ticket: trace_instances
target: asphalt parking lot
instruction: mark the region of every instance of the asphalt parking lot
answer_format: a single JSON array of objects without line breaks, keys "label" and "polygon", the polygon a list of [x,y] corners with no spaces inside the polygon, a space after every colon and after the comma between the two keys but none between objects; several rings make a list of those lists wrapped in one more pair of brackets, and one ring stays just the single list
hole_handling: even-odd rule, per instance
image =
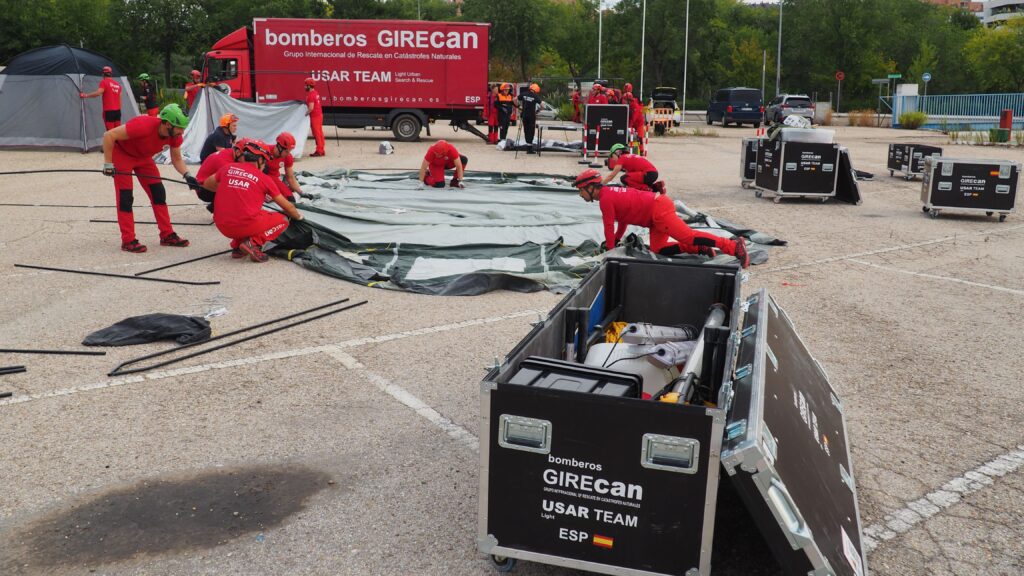
[{"label": "asphalt parking lot", "polygon": [[[172,366],[121,378],[105,376],[119,362],[168,346],[151,345],[109,349],[106,357],[0,355],[0,365],[25,364],[29,372],[0,377],[0,390],[15,393],[0,403],[0,574],[331,574],[492,574],[490,562],[476,551],[479,384],[485,366],[504,355],[559,298],[558,294],[494,292],[473,298],[420,296],[358,286],[311,272],[278,258],[262,265],[221,256],[167,271],[161,277],[221,284],[191,287],[14,268],[19,263],[127,274],[226,249],[228,243],[213,226],[179,226],[176,231],[193,242],[189,249],[159,247],[155,226],[136,226],[149,253],[121,253],[116,224],[88,222],[115,217],[113,184],[100,174],[0,175],[0,281],[0,348],[76,348],[86,334],[130,316],[154,312],[201,315],[224,308],[213,321],[215,335],[344,297],[367,305]],[[740,186],[740,137],[753,136],[753,128],[713,128],[717,136],[652,138],[650,156],[675,194],[697,209],[790,241],[750,272],[745,294],[766,287],[787,312],[844,401],[871,572],[878,575],[1024,575],[1024,370],[1024,217],[1016,213],[1000,224],[994,217],[946,213],[934,220],[921,213],[920,183],[890,177],[884,165],[889,142],[920,141],[947,147],[947,156],[1024,160],[1024,152],[1013,148],[948,146],[943,135],[867,128],[837,128],[837,141],[849,148],[855,167],[876,175],[860,185],[863,205],[787,200],[777,205]],[[472,169],[570,174],[580,168],[574,155],[527,156],[495,151],[464,132],[436,126],[424,143],[395,145],[396,155],[379,156],[376,146],[391,134],[346,130],[328,144],[327,157],[300,160],[300,169],[417,167],[429,142],[445,136],[470,157]],[[101,155],[46,151],[0,151],[4,170],[101,168]],[[209,215],[185,186],[168,185],[174,221],[209,224]],[[520,562],[517,575],[563,575],[573,571]],[[152,220],[144,194],[136,187],[136,220]]]}]

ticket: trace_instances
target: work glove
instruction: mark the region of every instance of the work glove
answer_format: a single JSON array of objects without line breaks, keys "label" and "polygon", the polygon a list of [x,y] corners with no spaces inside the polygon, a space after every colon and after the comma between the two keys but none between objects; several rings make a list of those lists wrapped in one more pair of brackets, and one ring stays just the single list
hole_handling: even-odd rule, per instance
[{"label": "work glove", "polygon": [[452,178],[450,185],[453,188],[461,188],[459,189],[465,188],[465,187],[461,180],[457,178]]},{"label": "work glove", "polygon": [[106,176],[114,176],[115,172],[115,168],[113,163],[105,163],[102,172]]},{"label": "work glove", "polygon": [[195,177],[190,174],[187,171],[184,175],[184,179],[190,189],[198,193],[200,191],[201,187],[199,183]]}]

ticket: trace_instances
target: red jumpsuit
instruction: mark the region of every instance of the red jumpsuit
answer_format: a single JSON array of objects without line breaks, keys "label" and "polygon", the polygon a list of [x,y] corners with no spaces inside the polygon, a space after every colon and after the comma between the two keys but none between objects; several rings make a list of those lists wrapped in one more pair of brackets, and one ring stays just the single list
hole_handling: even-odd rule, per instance
[{"label": "red jumpsuit", "polygon": [[646,152],[644,140],[646,133],[646,120],[644,116],[643,108],[635,97],[631,97],[629,100],[630,109],[629,122],[631,128],[633,128],[639,143],[639,151],[641,156],[646,156]]},{"label": "red jumpsuit", "polygon": [[275,189],[289,201],[294,201],[294,196],[293,192],[287,183],[282,178],[281,168],[291,168],[295,162],[290,152],[284,152],[282,156],[271,159],[267,167],[266,174],[269,175],[275,185]]},{"label": "red jumpsuit", "polygon": [[309,114],[311,131],[314,137],[316,145],[315,155],[325,155],[325,142],[323,128],[323,116],[321,100],[318,93],[315,89],[311,89],[307,92],[306,101],[307,107],[312,104],[312,110]]},{"label": "red jumpsuit", "polygon": [[658,172],[656,167],[648,160],[641,156],[633,154],[623,154],[616,160],[616,167],[621,166],[621,171],[626,173],[621,178],[622,183],[627,187],[650,191],[653,190],[653,186],[658,178]]},{"label": "red jumpsuit", "polygon": [[[202,163],[197,173],[196,178],[201,185],[211,176],[217,174],[222,167],[235,161],[233,148],[227,148],[218,151],[208,156]],[[213,202],[215,191],[207,191],[205,189],[196,193],[199,199],[205,202]]]},{"label": "red jumpsuit", "polygon": [[[652,251],[658,253],[667,248],[675,246],[682,252],[697,253],[700,247],[715,247],[731,255],[735,255],[736,241],[693,230],[677,216],[673,200],[666,195],[629,188],[613,187],[602,187],[599,200],[603,220],[605,235],[605,246],[610,249],[614,247],[622,237],[629,225],[643,226],[650,230],[650,247]],[[670,237],[677,242],[669,241]]]},{"label": "red jumpsuit", "polygon": [[248,239],[260,247],[279,236],[289,226],[286,218],[282,213],[266,211],[262,209],[266,196],[279,196],[278,191],[270,177],[260,172],[255,165],[248,163],[231,163],[221,168],[217,174],[218,185],[213,217],[216,226],[220,232],[231,240],[230,245],[232,249],[237,249],[242,242]]},{"label": "red jumpsuit", "polygon": [[174,233],[166,203],[166,191],[159,177],[159,172],[152,157],[166,146],[179,149],[183,140],[181,136],[164,139],[159,136],[158,131],[161,119],[157,117],[139,116],[128,121],[125,125],[129,139],[115,142],[112,157],[115,171],[114,184],[117,195],[117,218],[122,238],[122,243],[128,243],[136,239],[134,228],[132,172],[136,176],[150,199],[161,238]]},{"label": "red jumpsuit", "polygon": [[486,113],[488,125],[488,144],[496,144],[498,140],[498,128],[499,124],[497,100],[497,94],[492,91],[492,92],[488,94]]},{"label": "red jumpsuit", "polygon": [[185,97],[187,106],[186,113],[190,113],[192,105],[196,98],[199,91],[203,85],[202,83],[194,82],[185,83]]},{"label": "red jumpsuit", "polygon": [[[443,187],[445,179],[445,170],[455,170],[455,159],[461,159],[464,170],[469,159],[461,155],[455,147],[449,143],[445,142],[438,142],[430,147],[425,155],[425,159],[429,163],[427,175],[425,175],[424,182],[427,186]],[[439,153],[444,153],[440,158],[435,155]]]},{"label": "red jumpsuit", "polygon": [[98,85],[104,90],[102,94],[102,104],[104,119],[104,125],[107,131],[121,125],[121,97],[122,87],[118,82],[106,76]]},{"label": "red jumpsuit", "polygon": [[574,90],[572,94],[572,99],[573,113],[572,122],[577,123],[581,122],[580,110],[581,100],[580,95],[578,90]]}]

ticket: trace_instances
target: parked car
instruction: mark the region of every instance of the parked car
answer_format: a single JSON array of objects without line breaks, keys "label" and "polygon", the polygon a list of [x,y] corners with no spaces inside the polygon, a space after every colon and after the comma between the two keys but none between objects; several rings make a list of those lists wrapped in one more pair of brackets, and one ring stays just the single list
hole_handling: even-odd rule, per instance
[{"label": "parked car", "polygon": [[755,128],[760,127],[764,113],[764,108],[760,91],[752,88],[734,87],[717,90],[709,103],[706,116],[708,125],[715,121],[720,121],[724,127],[731,123],[741,126],[745,123],[751,123]]},{"label": "parked car", "polygon": [[538,120],[557,120],[558,109],[553,106],[546,101],[542,101],[537,116]]},{"label": "parked car", "polygon": [[783,121],[786,116],[795,115],[803,116],[813,123],[815,111],[815,106],[807,95],[797,94],[780,94],[770,101],[767,107],[766,114],[766,120],[770,123],[779,123]]},{"label": "parked car", "polygon": [[673,110],[672,117],[673,126],[679,126],[682,120],[682,116],[681,111],[677,102],[678,93],[676,87],[657,87],[652,91],[651,98],[645,110],[645,117],[648,123],[652,121],[655,109],[669,109]]}]

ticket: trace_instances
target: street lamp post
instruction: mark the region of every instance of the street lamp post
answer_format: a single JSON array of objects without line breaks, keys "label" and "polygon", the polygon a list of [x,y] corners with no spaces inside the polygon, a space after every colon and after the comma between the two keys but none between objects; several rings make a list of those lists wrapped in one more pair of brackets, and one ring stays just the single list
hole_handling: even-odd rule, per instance
[{"label": "street lamp post", "polygon": [[685,29],[684,52],[684,67],[683,88],[682,109],[681,124],[685,123],[686,104],[687,84],[688,60],[688,45],[689,23],[689,9],[690,1],[687,0],[686,5],[686,18]]},{"label": "street lamp post", "polygon": [[778,96],[780,92],[781,62],[782,34],[782,16],[784,0],[779,0],[779,13],[778,36],[777,61],[776,80],[776,96]]},{"label": "street lamp post", "polygon": [[641,51],[640,81],[639,84],[640,89],[639,97],[642,103],[643,95],[644,71],[645,38],[646,16],[646,0],[643,0],[642,7],[642,28]]},{"label": "street lamp post", "polygon": [[602,72],[601,66],[602,42],[602,32],[603,10],[603,0],[599,1],[597,10],[599,17],[599,28],[598,51],[598,67],[597,74],[598,78],[601,78]]}]

